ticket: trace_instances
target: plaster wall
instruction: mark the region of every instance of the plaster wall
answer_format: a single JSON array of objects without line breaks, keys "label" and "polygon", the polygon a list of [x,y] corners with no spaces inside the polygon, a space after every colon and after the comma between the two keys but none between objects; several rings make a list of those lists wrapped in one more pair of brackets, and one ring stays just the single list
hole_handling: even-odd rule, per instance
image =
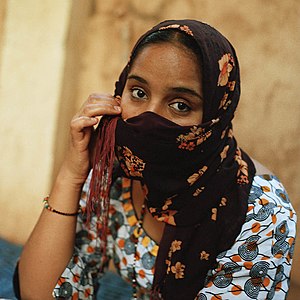
[{"label": "plaster wall", "polygon": [[56,142],[55,133],[59,104],[59,100],[65,56],[65,38],[69,23],[70,1],[46,0],[39,2],[32,0],[21,1],[11,0],[6,3],[5,13],[1,14],[3,22],[1,41],[0,100],[0,204],[1,208],[0,229],[0,236],[16,242],[24,242],[34,225],[41,209],[41,197],[49,192],[49,188],[52,178],[54,142]]}]

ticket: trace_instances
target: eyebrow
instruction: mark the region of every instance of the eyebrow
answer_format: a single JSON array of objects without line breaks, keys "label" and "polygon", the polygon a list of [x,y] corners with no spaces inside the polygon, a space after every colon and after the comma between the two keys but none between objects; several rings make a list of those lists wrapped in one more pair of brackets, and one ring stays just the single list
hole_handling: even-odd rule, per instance
[{"label": "eyebrow", "polygon": [[[188,94],[195,96],[200,99],[203,100],[203,97],[198,93],[194,90],[186,87],[174,87],[171,89],[175,92],[183,93]],[[127,79],[131,79],[136,80],[144,84],[148,84],[147,80],[139,76],[132,74],[130,75],[128,75]]]},{"label": "eyebrow", "polygon": [[203,100],[203,97],[194,90],[189,88],[183,87],[175,87],[171,89],[173,90],[173,91],[181,93],[189,94],[193,96],[195,96],[200,99]]},{"label": "eyebrow", "polygon": [[138,81],[144,84],[148,84],[148,82],[146,80],[139,76],[132,74],[130,75],[128,75],[127,79],[133,79]]}]

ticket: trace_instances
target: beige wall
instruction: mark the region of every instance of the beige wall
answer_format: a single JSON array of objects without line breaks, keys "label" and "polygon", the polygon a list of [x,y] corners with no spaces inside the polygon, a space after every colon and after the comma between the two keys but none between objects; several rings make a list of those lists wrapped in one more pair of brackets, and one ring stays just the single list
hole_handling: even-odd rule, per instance
[{"label": "beige wall", "polygon": [[59,113],[59,98],[62,86],[62,79],[65,57],[65,39],[69,23],[70,1],[50,0],[44,0],[40,2],[33,0],[20,1],[16,0],[9,0],[6,6],[5,20],[2,39],[0,81],[0,134],[1,138],[0,155],[0,205],[1,209],[0,230],[0,235],[13,241],[22,242],[28,235],[41,209],[41,198],[48,193],[51,180],[53,164],[53,151],[56,140],[55,134],[56,124]]},{"label": "beige wall", "polygon": [[[0,135],[0,203],[1,209],[0,236],[22,243],[27,237],[41,209],[41,200],[49,191],[53,177],[62,159],[67,140],[69,119],[88,94],[96,91],[113,92],[114,82],[128,57],[131,46],[139,35],[160,20],[174,18],[197,18],[214,26],[230,39],[237,49],[242,69],[242,99],[234,125],[236,135],[242,147],[276,173],[284,183],[299,215],[300,209],[299,197],[300,183],[300,104],[298,100],[300,65],[300,2],[296,0],[272,1],[255,0],[249,1],[192,0],[152,1],[130,0],[92,1],[80,0],[58,1],[10,0],[2,9],[0,24],[4,24],[0,41]],[[297,244],[294,268],[294,281],[300,282],[300,256]]]}]

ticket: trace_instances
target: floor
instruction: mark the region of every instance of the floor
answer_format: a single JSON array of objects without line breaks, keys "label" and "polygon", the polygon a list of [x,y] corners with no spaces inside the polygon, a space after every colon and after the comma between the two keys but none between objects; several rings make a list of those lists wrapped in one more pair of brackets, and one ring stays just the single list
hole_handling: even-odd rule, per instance
[{"label": "floor", "polygon": [[12,277],[15,264],[19,255],[21,251],[21,247],[16,245],[11,244],[1,239],[0,240],[0,299],[16,299],[14,297],[12,285]]}]

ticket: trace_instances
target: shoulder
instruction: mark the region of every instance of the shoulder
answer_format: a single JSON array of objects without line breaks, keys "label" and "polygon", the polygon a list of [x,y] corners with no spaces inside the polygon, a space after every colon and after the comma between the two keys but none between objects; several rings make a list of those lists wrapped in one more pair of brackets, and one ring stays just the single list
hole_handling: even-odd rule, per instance
[{"label": "shoulder", "polygon": [[274,203],[274,204],[288,208],[291,208],[291,203],[288,195],[286,190],[284,186],[281,182],[278,177],[272,174],[265,174],[263,175],[255,175],[253,181],[249,196],[249,205],[256,203],[263,206],[269,203]]},{"label": "shoulder", "polygon": [[248,210],[246,218],[246,224],[257,222],[262,223],[267,222],[271,222],[272,226],[276,226],[284,220],[296,220],[296,213],[289,198],[288,194],[285,188],[278,178],[274,175],[266,174],[264,175],[256,175],[253,181],[248,200]]}]

